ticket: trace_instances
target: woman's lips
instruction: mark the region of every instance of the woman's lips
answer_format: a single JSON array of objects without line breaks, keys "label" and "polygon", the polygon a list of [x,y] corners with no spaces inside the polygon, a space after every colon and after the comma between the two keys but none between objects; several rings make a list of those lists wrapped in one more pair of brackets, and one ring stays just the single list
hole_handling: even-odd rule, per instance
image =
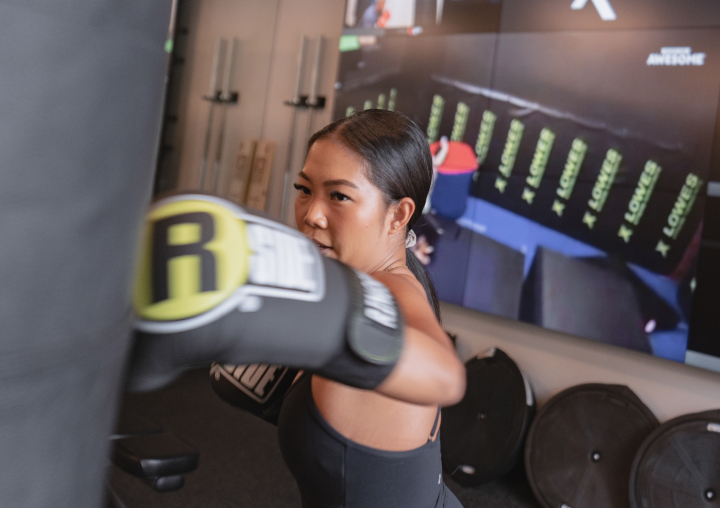
[{"label": "woman's lips", "polygon": [[320,242],[314,239],[311,241],[313,241],[320,251],[320,252],[324,254],[332,249],[331,247]]}]

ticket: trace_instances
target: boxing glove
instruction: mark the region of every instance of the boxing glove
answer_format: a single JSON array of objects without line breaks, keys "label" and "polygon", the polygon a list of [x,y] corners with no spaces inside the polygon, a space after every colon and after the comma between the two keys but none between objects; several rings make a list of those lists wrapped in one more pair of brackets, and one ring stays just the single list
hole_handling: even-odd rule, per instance
[{"label": "boxing glove", "polygon": [[210,385],[217,395],[226,402],[233,406],[249,412],[270,423],[277,425],[280,409],[286,393],[290,388],[299,371],[290,367],[262,364],[240,365],[227,365],[214,364],[210,370]]},{"label": "boxing glove", "polygon": [[314,244],[297,231],[249,212],[223,199],[195,194],[169,197],[153,204],[146,218],[135,285],[134,303],[138,317],[134,344],[128,368],[127,387],[132,390],[149,390],[165,385],[187,368],[223,364],[277,364],[311,370],[325,377],[359,388],[373,389],[389,375],[399,358],[403,342],[403,321],[395,301],[386,287],[368,275],[321,256]]}]

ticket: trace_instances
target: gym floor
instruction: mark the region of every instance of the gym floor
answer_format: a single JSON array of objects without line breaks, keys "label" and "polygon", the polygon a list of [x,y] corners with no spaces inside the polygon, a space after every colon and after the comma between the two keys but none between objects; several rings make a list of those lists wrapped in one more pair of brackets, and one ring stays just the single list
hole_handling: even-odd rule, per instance
[{"label": "gym floor", "polygon": [[[164,389],[144,394],[127,394],[123,397],[121,411],[130,409],[179,436],[200,451],[199,468],[185,476],[185,486],[178,491],[166,493],[155,493],[148,484],[112,466],[109,475],[109,487],[127,508],[211,507],[224,508],[300,508],[300,498],[295,482],[283,462],[277,443],[275,427],[222,401],[210,388],[208,369],[189,371],[174,383]],[[466,508],[540,508],[520,468],[506,477],[471,489],[460,487],[446,476],[445,481]]]}]

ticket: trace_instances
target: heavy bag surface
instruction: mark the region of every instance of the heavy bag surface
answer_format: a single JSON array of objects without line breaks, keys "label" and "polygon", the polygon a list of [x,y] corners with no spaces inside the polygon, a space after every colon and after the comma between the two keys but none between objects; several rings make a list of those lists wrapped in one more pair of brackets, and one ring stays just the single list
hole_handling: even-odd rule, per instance
[{"label": "heavy bag surface", "polygon": [[570,507],[575,508],[623,508],[629,506],[628,483],[633,457],[643,441],[658,425],[657,418],[627,386],[600,384],[586,384],[572,387],[556,395],[542,407],[530,428],[525,447],[525,463],[528,479],[534,494],[544,508]]},{"label": "heavy bag surface", "polygon": [[142,222],[150,197],[161,122],[168,55],[165,51],[172,0],[1,0],[0,5],[0,154],[0,324],[0,506],[11,507],[97,508],[102,502],[107,460],[123,370],[134,319],[131,308],[132,276]]},{"label": "heavy bag surface", "polygon": [[720,409],[680,416],[665,423],[648,436],[636,454],[630,478],[630,503],[633,508],[694,508],[720,506],[720,420]]},{"label": "heavy bag surface", "polygon": [[283,366],[262,364],[240,365],[226,365],[214,364],[211,369],[210,374],[211,387],[223,400],[234,406],[247,411],[276,425],[285,393],[289,390],[299,370]]},{"label": "heavy bag surface", "polygon": [[520,456],[525,436],[535,409],[534,397],[529,384],[513,360],[500,349],[494,348],[466,362],[467,382],[466,394],[460,403],[442,409],[442,458],[444,469],[459,483],[466,485],[475,485],[503,475],[513,467]]}]

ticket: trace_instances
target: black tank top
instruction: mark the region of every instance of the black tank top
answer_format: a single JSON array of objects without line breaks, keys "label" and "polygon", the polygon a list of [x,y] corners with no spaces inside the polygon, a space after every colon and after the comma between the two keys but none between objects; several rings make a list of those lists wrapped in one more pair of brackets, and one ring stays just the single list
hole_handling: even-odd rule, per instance
[{"label": "black tank top", "polygon": [[[442,481],[440,446],[439,438],[413,450],[400,452],[380,450],[356,443],[344,437],[331,426],[320,413],[313,400],[310,373],[304,373],[288,392],[280,412],[278,430],[280,448],[285,461],[296,480],[301,494],[302,508],[462,508],[461,504]],[[436,418],[433,435],[438,422]]]}]

